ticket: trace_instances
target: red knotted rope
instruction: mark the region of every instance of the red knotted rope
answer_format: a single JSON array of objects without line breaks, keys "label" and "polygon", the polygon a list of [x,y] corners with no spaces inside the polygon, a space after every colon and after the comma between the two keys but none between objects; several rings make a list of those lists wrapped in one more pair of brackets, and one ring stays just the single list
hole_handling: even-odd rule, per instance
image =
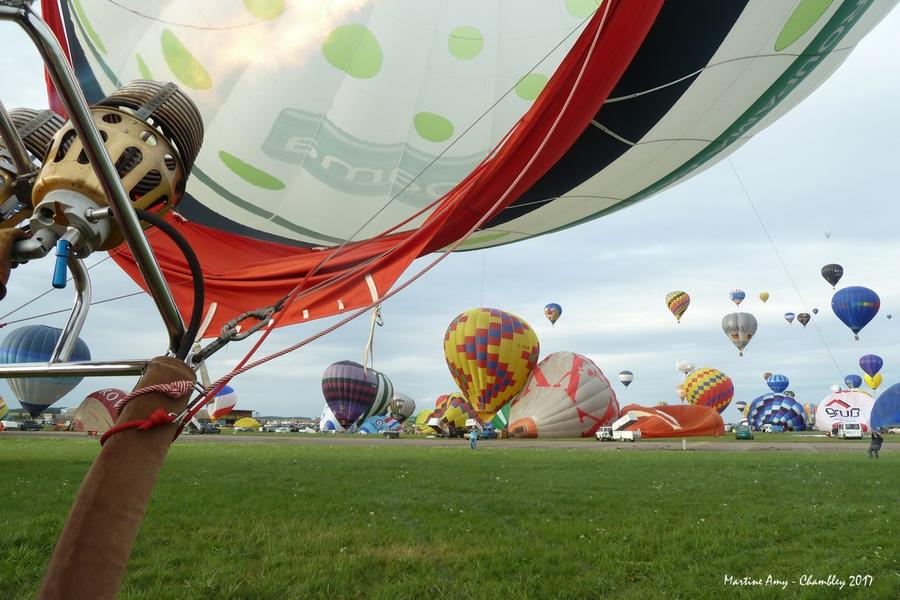
[{"label": "red knotted rope", "polygon": [[[117,402],[114,407],[117,417],[128,402],[141,395],[154,392],[161,393],[173,398],[179,398],[193,389],[194,385],[192,381],[182,380],[169,383],[152,385],[135,390]],[[129,429],[145,430],[177,421],[177,416],[160,408],[156,408],[146,419],[135,420],[117,424],[104,433],[100,440],[101,447],[108,438],[116,433]]]}]

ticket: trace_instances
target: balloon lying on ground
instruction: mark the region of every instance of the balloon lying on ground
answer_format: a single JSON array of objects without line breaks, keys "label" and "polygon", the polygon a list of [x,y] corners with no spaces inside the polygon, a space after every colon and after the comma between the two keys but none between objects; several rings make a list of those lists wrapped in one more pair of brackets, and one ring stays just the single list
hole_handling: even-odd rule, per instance
[{"label": "balloon lying on ground", "polygon": [[389,412],[391,417],[402,424],[412,415],[416,407],[415,401],[411,397],[404,393],[395,391],[389,405]]},{"label": "balloon lying on ground", "polygon": [[247,428],[255,430],[259,430],[261,428],[261,424],[255,419],[250,417],[245,417],[238,420],[234,423],[234,428]]},{"label": "balloon lying on ground", "polygon": [[387,416],[370,416],[363,421],[357,429],[357,433],[370,435],[386,431],[400,431],[401,425],[397,420]]},{"label": "balloon lying on ground", "polygon": [[832,309],[835,314],[854,334],[854,339],[859,340],[859,333],[876,315],[880,307],[880,297],[872,290],[858,285],[837,290],[832,299]]},{"label": "balloon lying on ground", "polygon": [[538,360],[539,344],[536,334],[526,322],[513,314],[493,308],[475,308],[462,313],[451,322],[445,334],[444,343],[445,358],[449,369],[460,390],[474,408],[482,422],[489,422],[497,411],[520,392]]},{"label": "balloon lying on ground", "polygon": [[555,323],[560,317],[562,313],[562,308],[559,304],[555,303],[548,303],[544,308],[544,313],[546,317],[551,323],[551,325],[555,325]]},{"label": "balloon lying on ground", "polygon": [[782,394],[775,393],[761,396],[750,402],[747,408],[747,417],[748,423],[751,427],[760,428],[767,424],[775,426],[780,426],[787,430],[794,431],[802,431],[807,429],[806,417],[803,405],[793,398]]},{"label": "balloon lying on ground", "polygon": [[729,296],[732,302],[737,306],[739,306],[745,298],[746,295],[744,291],[740,289],[735,289],[730,292]]},{"label": "balloon lying on ground", "polygon": [[524,437],[590,437],[602,426],[608,424],[618,416],[619,408],[615,392],[599,367],[588,358],[571,352],[556,352],[544,358],[535,368],[522,391],[512,403],[509,416],[509,432],[511,436]]},{"label": "balloon lying on ground", "polygon": [[328,366],[322,376],[322,388],[325,399],[341,426],[345,429],[366,417],[380,415],[385,411],[394,391],[389,380],[381,373],[372,369],[367,369],[358,363],[351,361],[341,361]]},{"label": "balloon lying on ground", "polygon": [[879,395],[873,406],[870,417],[870,424],[873,429],[900,427],[900,384],[894,384]]},{"label": "balloon lying on ground", "polygon": [[789,385],[789,379],[785,376],[781,374],[771,374],[767,379],[767,383],[772,392],[777,394],[783,392]]},{"label": "balloon lying on ground", "polygon": [[722,320],[722,328],[724,333],[739,350],[739,355],[743,357],[743,351],[749,343],[756,332],[757,328],[757,322],[755,318],[752,314],[744,312],[738,312],[725,315]]},{"label": "balloon lying on ground", "polygon": [[801,313],[797,315],[797,321],[801,323],[801,325],[805,328],[811,319],[811,316],[807,313]]},{"label": "balloon lying on ground", "polygon": [[621,383],[627,388],[634,379],[634,375],[631,371],[623,370],[618,373],[618,378]]},{"label": "balloon lying on ground", "polygon": [[849,374],[844,377],[844,382],[848,389],[856,389],[862,386],[863,381],[862,377],[856,374]]},{"label": "balloon lying on ground", "polygon": [[834,288],[843,276],[843,267],[838,264],[829,264],[822,267],[821,272],[822,277]]},{"label": "balloon lying on ground", "polygon": [[429,418],[433,412],[433,409],[423,409],[416,414],[415,421],[415,429],[417,434],[423,434],[428,432],[428,422]]},{"label": "balloon lying on ground", "polygon": [[73,417],[73,427],[75,431],[84,432],[96,432],[101,435],[113,426],[117,418],[115,404],[127,396],[127,392],[119,389],[110,388],[96,391],[86,396],[77,408]]},{"label": "balloon lying on ground", "polygon": [[0,419],[4,419],[8,413],[9,409],[5,401],[1,396],[0,399]]},{"label": "balloon lying on ground", "polygon": [[884,363],[883,359],[880,356],[872,354],[866,354],[859,358],[859,365],[863,372],[870,376],[874,377],[882,368]]},{"label": "balloon lying on ground", "polygon": [[874,400],[870,395],[858,390],[842,390],[837,392],[832,392],[821,400],[816,409],[815,418],[815,428],[821,431],[830,432],[837,423],[860,423],[864,431],[868,431],[870,417],[874,404]]},{"label": "balloon lying on ground", "polygon": [[678,323],[690,305],[690,297],[688,293],[679,290],[670,292],[666,295],[665,302],[668,308],[675,317]]},{"label": "balloon lying on ground", "polygon": [[624,407],[621,411],[621,415],[633,417],[635,421],[622,429],[629,431],[641,430],[641,438],[681,437],[702,436],[716,436],[724,434],[724,422],[720,414],[710,407],[694,405],[683,405],[647,407],[635,404],[631,404]]},{"label": "balloon lying on ground", "polygon": [[877,390],[883,381],[883,377],[882,373],[878,373],[874,376],[870,376],[867,374],[862,377],[868,387],[873,390]]},{"label": "balloon lying on ground", "polygon": [[436,401],[436,410],[428,417],[428,426],[433,419],[437,419],[439,428],[445,427],[451,425],[458,428],[464,428],[468,419],[475,419],[480,421],[474,409],[466,398],[457,392],[446,394],[438,397]]},{"label": "balloon lying on ground", "polygon": [[792,323],[795,318],[795,314],[791,312],[788,312],[784,314],[784,316],[785,320],[790,324]]},{"label": "balloon lying on ground", "polygon": [[[8,334],[0,345],[0,363],[8,364],[21,363],[47,363],[63,330],[43,325],[33,325],[17,329]],[[8,378],[7,382],[21,405],[33,417],[37,417],[41,412],[71,391],[81,382],[82,377],[43,377],[39,378]],[[71,361],[88,361],[91,357],[87,344],[79,338],[70,358]]]},{"label": "balloon lying on ground", "polygon": [[231,412],[236,405],[238,399],[235,390],[226,384],[215,396],[211,402],[207,404],[206,409],[211,421],[215,421],[224,417]]},{"label": "balloon lying on ground", "polygon": [[685,378],[684,385],[685,397],[689,404],[712,407],[720,413],[727,408],[734,395],[734,386],[732,380],[720,370],[712,368],[702,368],[694,371]]}]

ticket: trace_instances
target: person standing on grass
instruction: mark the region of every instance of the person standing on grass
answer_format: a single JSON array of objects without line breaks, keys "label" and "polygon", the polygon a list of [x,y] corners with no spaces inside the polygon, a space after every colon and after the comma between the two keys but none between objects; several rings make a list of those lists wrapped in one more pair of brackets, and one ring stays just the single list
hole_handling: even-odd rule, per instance
[{"label": "person standing on grass", "polygon": [[469,434],[470,442],[470,446],[471,450],[476,450],[477,446],[478,434],[477,430],[473,428]]},{"label": "person standing on grass", "polygon": [[873,428],[871,432],[871,438],[870,445],[868,450],[868,454],[870,458],[879,458],[879,452],[883,443],[883,436],[879,429]]}]

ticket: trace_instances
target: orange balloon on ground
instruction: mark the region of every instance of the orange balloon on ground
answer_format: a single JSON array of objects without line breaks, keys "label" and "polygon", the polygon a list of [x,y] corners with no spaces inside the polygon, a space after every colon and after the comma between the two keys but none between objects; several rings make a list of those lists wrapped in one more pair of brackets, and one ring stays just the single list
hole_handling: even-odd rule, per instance
[{"label": "orange balloon on ground", "polygon": [[700,405],[678,405],[647,407],[635,404],[631,404],[624,407],[621,411],[622,416],[630,413],[638,417],[638,421],[624,428],[630,431],[641,430],[641,438],[679,437],[696,436],[715,436],[725,434],[724,421],[716,409]]}]

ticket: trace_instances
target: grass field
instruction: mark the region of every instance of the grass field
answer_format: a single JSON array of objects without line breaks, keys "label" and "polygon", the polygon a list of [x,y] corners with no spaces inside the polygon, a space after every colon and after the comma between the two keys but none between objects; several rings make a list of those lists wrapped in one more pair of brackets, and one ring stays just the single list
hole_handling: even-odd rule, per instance
[{"label": "grass field", "polygon": [[[900,598],[900,454],[892,443],[877,462],[860,453],[596,452],[581,450],[505,448],[487,445],[472,453],[463,442],[458,447],[231,444],[177,444],[171,451],[139,537],[120,597],[149,599],[238,598],[791,598]],[[95,440],[0,438],[0,492],[4,517],[0,532],[0,598],[32,598],[77,487],[99,447]],[[763,585],[725,586],[728,575],[765,580],[767,576],[789,581],[787,588]],[[824,581],[831,575],[846,581],[846,587],[799,585],[801,575]],[[853,575],[871,575],[871,588],[850,587]]]}]

